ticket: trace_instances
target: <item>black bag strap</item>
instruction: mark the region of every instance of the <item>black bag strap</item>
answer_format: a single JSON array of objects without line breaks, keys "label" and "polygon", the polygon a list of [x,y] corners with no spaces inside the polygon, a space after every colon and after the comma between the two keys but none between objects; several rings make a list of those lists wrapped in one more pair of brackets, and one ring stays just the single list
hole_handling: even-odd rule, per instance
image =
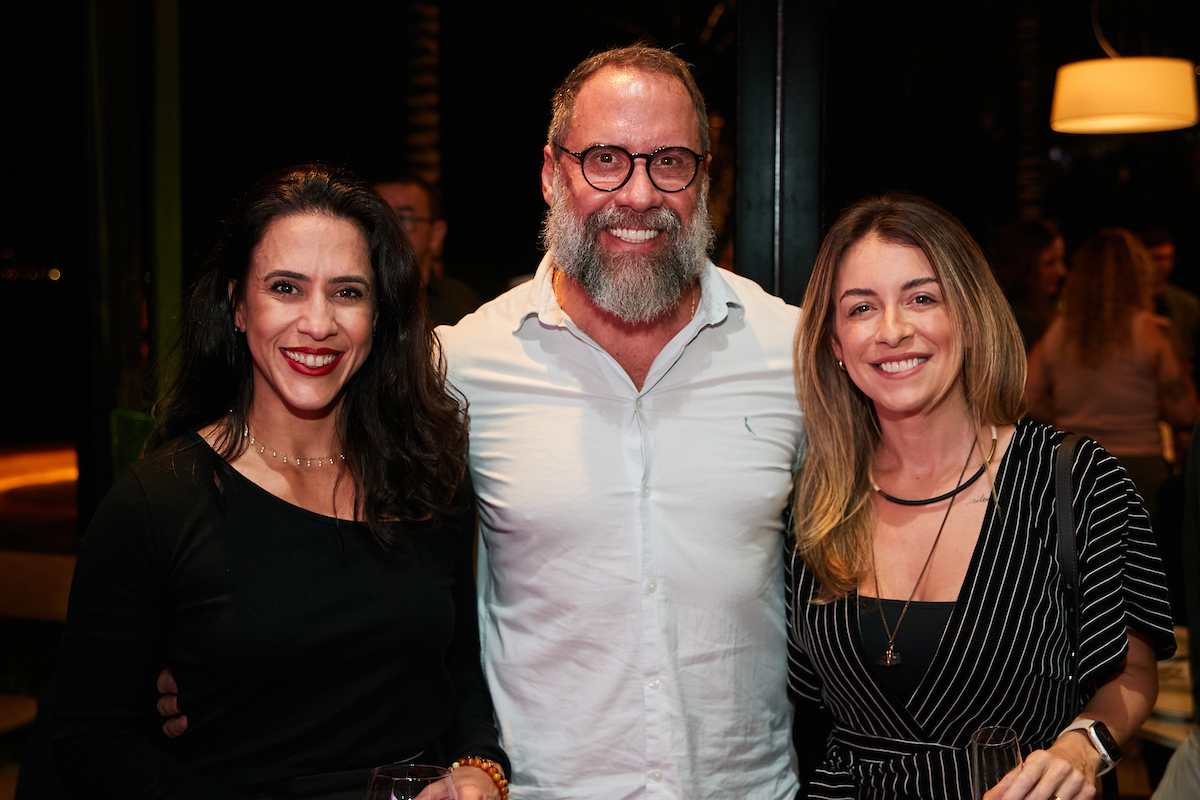
[{"label": "black bag strap", "polygon": [[1072,682],[1070,707],[1073,714],[1078,713],[1079,688],[1080,630],[1080,600],[1073,503],[1073,491],[1071,470],[1076,450],[1081,438],[1078,434],[1068,433],[1062,441],[1057,452],[1055,464],[1055,481],[1058,529],[1058,559],[1067,595],[1067,610]]},{"label": "black bag strap", "polygon": [[[1057,508],[1059,565],[1063,575],[1067,598],[1067,607],[1071,668],[1071,708],[1073,715],[1079,712],[1081,640],[1080,589],[1073,502],[1073,487],[1071,471],[1076,451],[1082,438],[1078,434],[1068,433],[1061,442],[1055,459],[1055,484]],[[1119,797],[1116,769],[1112,769],[1101,777],[1103,797],[1115,800]]]}]

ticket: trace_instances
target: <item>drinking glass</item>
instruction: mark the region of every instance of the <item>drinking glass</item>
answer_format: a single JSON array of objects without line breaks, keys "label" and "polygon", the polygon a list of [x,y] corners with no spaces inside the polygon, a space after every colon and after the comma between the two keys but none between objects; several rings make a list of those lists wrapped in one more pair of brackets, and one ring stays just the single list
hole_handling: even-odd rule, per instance
[{"label": "drinking glass", "polygon": [[417,764],[393,764],[378,767],[372,770],[364,800],[448,800],[458,800],[449,769],[436,766]]},{"label": "drinking glass", "polygon": [[972,733],[970,747],[973,800],[980,800],[986,792],[1000,782],[1007,773],[1023,763],[1016,734],[1012,728],[1003,726],[986,726]]}]

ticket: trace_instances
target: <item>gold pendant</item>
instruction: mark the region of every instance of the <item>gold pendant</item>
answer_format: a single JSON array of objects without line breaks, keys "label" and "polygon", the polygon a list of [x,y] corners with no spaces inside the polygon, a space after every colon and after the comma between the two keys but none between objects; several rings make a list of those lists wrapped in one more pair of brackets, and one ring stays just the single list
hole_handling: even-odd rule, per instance
[{"label": "gold pendant", "polygon": [[902,661],[901,655],[896,651],[894,642],[889,642],[887,650],[883,653],[877,662],[878,665],[888,667],[899,665]]}]

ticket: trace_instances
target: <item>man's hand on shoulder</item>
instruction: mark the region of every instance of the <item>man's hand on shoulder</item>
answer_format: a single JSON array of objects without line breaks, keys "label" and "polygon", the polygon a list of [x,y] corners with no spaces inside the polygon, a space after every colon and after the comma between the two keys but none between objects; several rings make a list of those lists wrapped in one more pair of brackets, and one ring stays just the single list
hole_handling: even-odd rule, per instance
[{"label": "man's hand on shoulder", "polygon": [[175,680],[169,668],[164,668],[157,678],[157,688],[160,694],[157,706],[159,715],[168,718],[162,725],[163,732],[169,738],[176,738],[182,735],[187,729],[187,717],[182,714],[178,704],[178,688]]}]

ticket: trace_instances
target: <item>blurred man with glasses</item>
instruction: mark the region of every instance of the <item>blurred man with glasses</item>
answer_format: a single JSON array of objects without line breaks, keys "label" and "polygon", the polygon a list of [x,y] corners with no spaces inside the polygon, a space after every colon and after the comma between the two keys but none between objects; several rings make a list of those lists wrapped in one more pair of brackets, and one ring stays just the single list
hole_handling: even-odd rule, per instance
[{"label": "blurred man with glasses", "polygon": [[437,188],[414,173],[405,173],[388,180],[376,183],[374,187],[396,212],[412,244],[420,272],[426,287],[428,310],[434,324],[453,324],[478,307],[481,301],[477,294],[463,281],[445,276],[440,261],[448,225],[441,215],[441,193]]},{"label": "blurred man with glasses", "polygon": [[548,211],[544,227],[546,254],[533,280],[484,305],[453,328],[440,328],[452,382],[470,401],[470,467],[479,502],[481,541],[479,584],[483,656],[507,752],[513,760],[513,800],[648,798],[791,800],[798,790],[786,687],[782,515],[802,446],[801,415],[793,386],[791,346],[799,311],[709,261],[712,233],[706,206],[710,139],[704,102],[684,61],[661,49],[637,46],[598,53],[577,66],[557,92],[540,176]]}]

